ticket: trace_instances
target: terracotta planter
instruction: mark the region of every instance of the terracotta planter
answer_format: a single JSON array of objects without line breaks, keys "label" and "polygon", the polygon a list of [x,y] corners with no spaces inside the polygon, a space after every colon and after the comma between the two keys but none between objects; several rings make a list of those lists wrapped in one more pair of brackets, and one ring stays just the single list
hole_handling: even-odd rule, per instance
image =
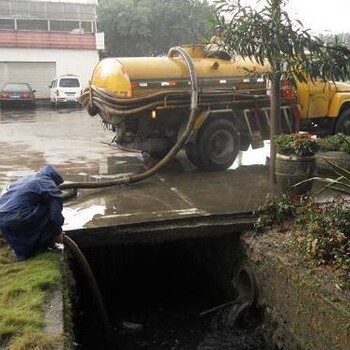
[{"label": "terracotta planter", "polygon": [[316,160],[315,156],[290,156],[278,154],[276,156],[276,178],[278,187],[280,188],[282,192],[291,192],[299,195],[304,194],[312,190],[312,181],[303,184],[296,187],[292,187],[296,184],[302,181],[310,178],[316,175]]},{"label": "terracotta planter", "polygon": [[350,171],[350,154],[344,152],[338,151],[329,151],[327,152],[318,152],[316,155],[316,160],[317,174],[321,176],[333,177],[337,177],[336,173],[332,170],[332,167],[325,161],[328,160],[334,162],[338,165]]}]

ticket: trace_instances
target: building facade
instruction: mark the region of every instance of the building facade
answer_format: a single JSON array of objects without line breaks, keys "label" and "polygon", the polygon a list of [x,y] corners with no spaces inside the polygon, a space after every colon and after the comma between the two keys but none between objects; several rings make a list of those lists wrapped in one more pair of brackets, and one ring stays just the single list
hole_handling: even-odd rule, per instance
[{"label": "building facade", "polygon": [[103,33],[97,33],[96,22],[96,14],[97,0],[0,0],[0,86],[5,82],[29,82],[36,91],[36,98],[49,98],[49,84],[57,76],[67,74],[74,74],[79,76],[84,86],[87,86],[93,70],[99,59],[98,50],[104,49]]}]

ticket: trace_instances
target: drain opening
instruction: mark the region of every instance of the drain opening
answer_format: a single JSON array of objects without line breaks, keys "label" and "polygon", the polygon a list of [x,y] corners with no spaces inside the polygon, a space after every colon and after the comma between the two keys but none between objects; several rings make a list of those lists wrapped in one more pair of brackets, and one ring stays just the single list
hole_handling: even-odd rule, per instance
[{"label": "drain opening", "polygon": [[[202,238],[155,244],[139,244],[124,246],[86,248],[84,252],[90,264],[100,288],[113,328],[112,345],[114,349],[130,350],[145,349],[175,349],[200,349],[220,349],[221,343],[233,342],[238,350],[237,341],[244,341],[242,349],[250,349],[247,345],[250,337],[255,345],[251,349],[264,349],[262,339],[242,329],[232,330],[231,324],[226,335],[223,329],[229,327],[222,322],[225,312],[233,309],[224,308],[218,312],[214,312],[209,315],[201,316],[202,310],[209,310],[214,306],[232,302],[238,295],[231,282],[232,276],[239,273],[241,255],[237,238],[226,238]],[[74,323],[77,340],[82,349],[102,349],[103,341],[100,322],[92,303],[91,296],[73,260],[71,266],[75,276],[77,297]],[[246,275],[244,285],[246,290]],[[213,346],[216,341],[217,347]]]}]

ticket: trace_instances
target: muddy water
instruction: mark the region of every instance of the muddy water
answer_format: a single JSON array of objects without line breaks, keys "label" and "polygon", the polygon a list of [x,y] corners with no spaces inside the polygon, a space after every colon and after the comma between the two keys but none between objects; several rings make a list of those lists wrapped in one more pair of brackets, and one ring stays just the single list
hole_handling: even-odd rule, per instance
[{"label": "muddy water", "polygon": [[[235,325],[232,320],[237,310],[236,305],[229,303],[225,307],[215,309],[216,306],[225,304],[235,299],[235,294],[224,281],[230,280],[235,266],[239,266],[238,237],[229,235],[213,238],[198,238],[194,240],[181,240],[156,244],[132,244],[117,246],[92,247],[86,248],[84,252],[94,271],[103,295],[113,329],[111,349],[134,350],[220,350],[234,349],[239,350],[261,350],[266,349],[259,327],[262,314],[257,312],[242,314]],[[100,348],[101,340],[98,336],[101,325],[89,293],[86,289],[86,284],[73,262],[72,269],[76,274],[77,290],[79,297],[76,315],[77,341],[84,350],[94,350]],[[218,260],[217,256],[225,256],[225,268]]]},{"label": "muddy water", "polygon": [[[258,330],[241,328],[223,327],[216,326],[214,322],[197,320],[198,318],[189,316],[176,319],[174,315],[166,315],[162,323],[151,318],[146,320],[146,327],[151,326],[155,327],[133,332],[126,329],[122,329],[115,335],[116,341],[116,348],[126,350],[134,350],[138,349],[149,350],[267,350],[263,337]],[[163,311],[159,310],[153,314],[153,318]],[[135,324],[135,327],[139,325]]]}]

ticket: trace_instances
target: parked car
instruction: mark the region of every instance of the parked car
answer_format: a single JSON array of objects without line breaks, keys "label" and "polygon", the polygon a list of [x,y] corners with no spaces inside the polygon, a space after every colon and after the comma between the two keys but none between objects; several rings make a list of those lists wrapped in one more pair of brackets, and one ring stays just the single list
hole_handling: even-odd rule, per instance
[{"label": "parked car", "polygon": [[5,83],[2,87],[0,91],[0,103],[1,107],[8,105],[26,105],[30,107],[35,107],[35,94],[36,90],[33,90],[29,83]]},{"label": "parked car", "polygon": [[50,100],[51,104],[57,107],[61,104],[74,103],[78,103],[80,97],[82,93],[82,87],[81,82],[78,76],[74,75],[64,75],[57,77],[53,80],[49,86],[50,90]]}]

